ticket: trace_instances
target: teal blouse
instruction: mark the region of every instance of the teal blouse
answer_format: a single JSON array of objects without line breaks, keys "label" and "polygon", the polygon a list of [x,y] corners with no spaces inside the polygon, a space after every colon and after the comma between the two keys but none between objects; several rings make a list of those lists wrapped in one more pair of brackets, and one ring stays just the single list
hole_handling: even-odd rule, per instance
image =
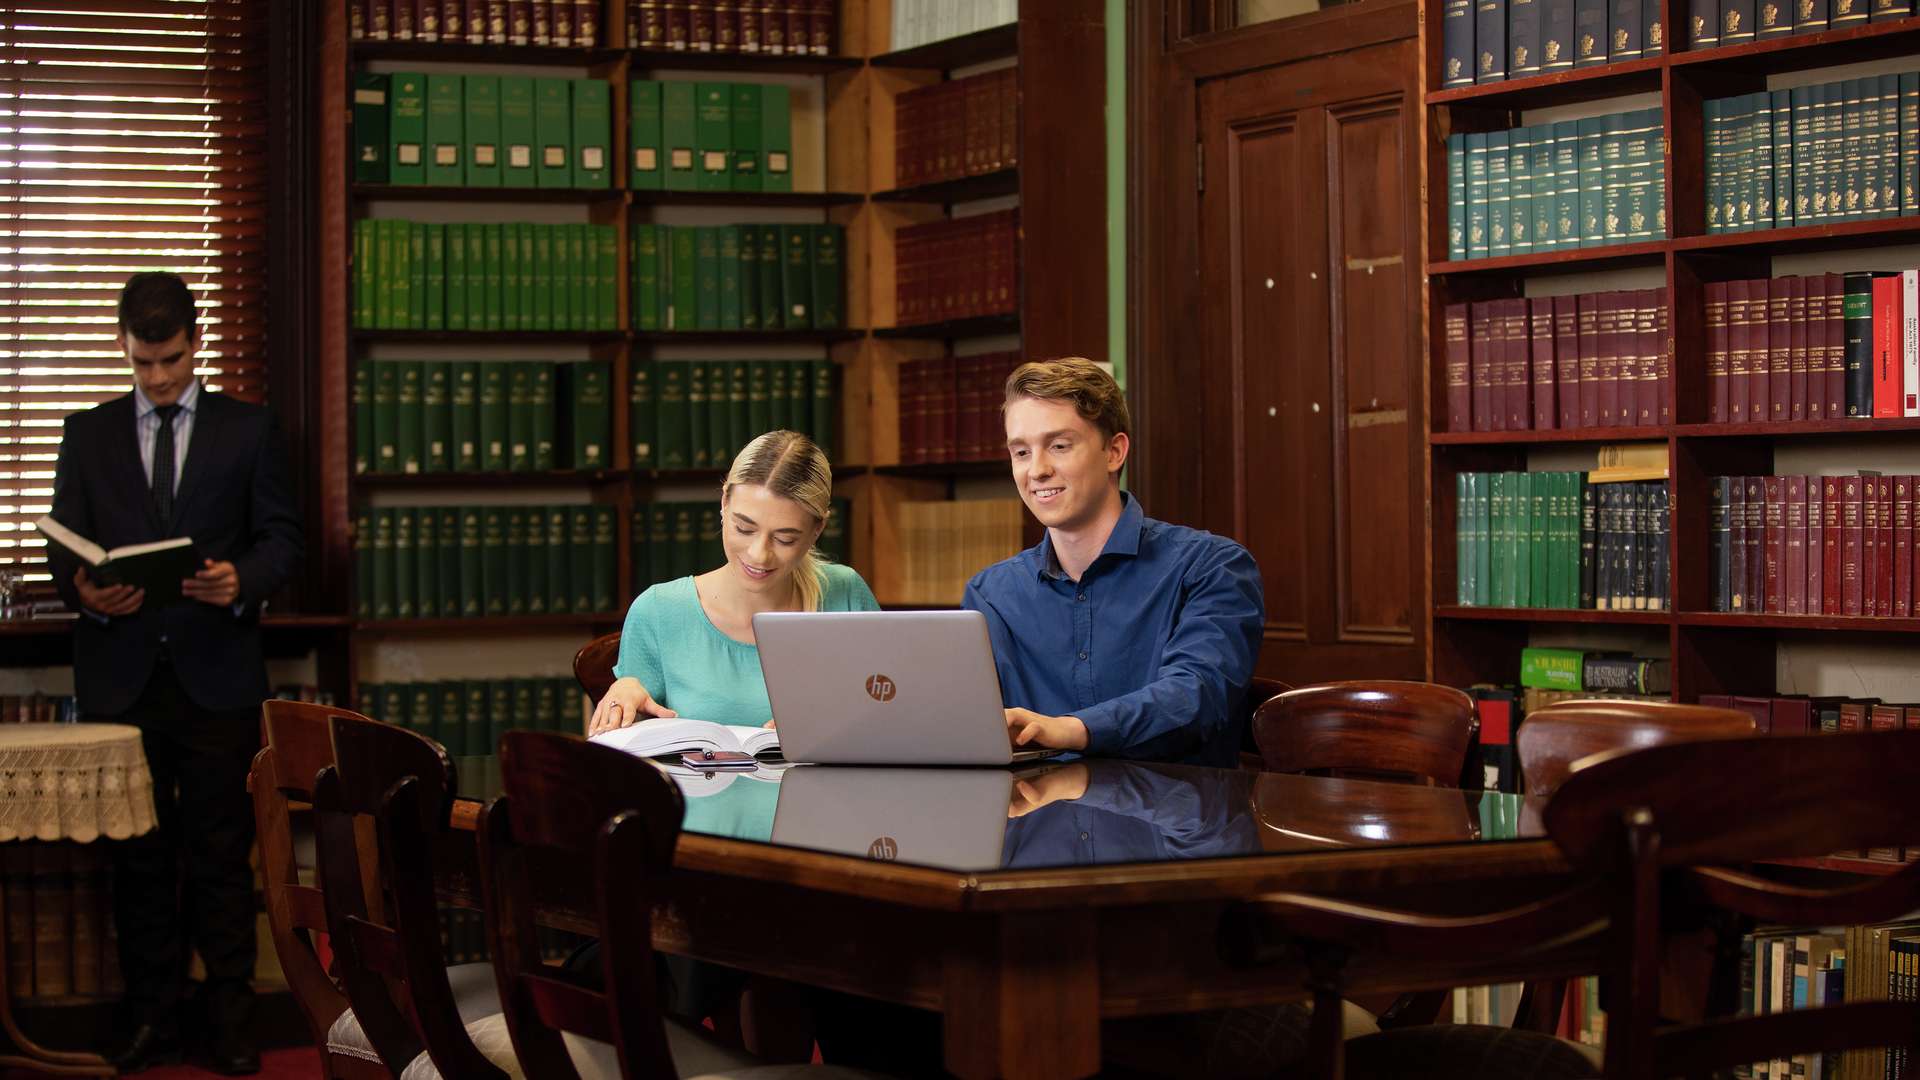
[{"label": "teal blouse", "polygon": [[[692,576],[652,585],[633,602],[625,619],[615,676],[637,678],[655,700],[676,711],[682,717],[732,724],[765,725],[772,715],[756,646],[732,640],[712,624],[700,604]],[[874,611],[880,608],[866,582],[849,566],[824,564],[825,583],[819,611]]]}]

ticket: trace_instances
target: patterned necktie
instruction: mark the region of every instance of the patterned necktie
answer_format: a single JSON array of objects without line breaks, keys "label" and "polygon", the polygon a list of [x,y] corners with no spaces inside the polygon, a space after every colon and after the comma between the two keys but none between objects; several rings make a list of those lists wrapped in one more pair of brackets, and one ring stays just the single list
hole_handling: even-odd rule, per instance
[{"label": "patterned necktie", "polygon": [[175,457],[174,419],[181,407],[175,404],[156,407],[154,411],[159,423],[153,456],[151,476],[151,492],[155,510],[164,528],[169,524],[174,497]]}]

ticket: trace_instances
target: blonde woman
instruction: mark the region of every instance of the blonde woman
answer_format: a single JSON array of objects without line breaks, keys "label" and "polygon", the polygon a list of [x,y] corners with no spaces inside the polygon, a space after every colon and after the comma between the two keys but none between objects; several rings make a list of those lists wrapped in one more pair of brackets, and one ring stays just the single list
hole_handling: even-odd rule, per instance
[{"label": "blonde woman", "polygon": [[803,434],[782,430],[760,435],[738,454],[721,492],[724,565],[705,573],[652,585],[633,602],[624,624],[615,682],[593,712],[588,734],[619,728],[652,717],[684,716],[734,724],[767,724],[772,718],[752,626],[752,615],[765,611],[871,611],[879,608],[869,587],[853,569],[826,561],[815,548],[830,511],[832,476],[827,456]]}]

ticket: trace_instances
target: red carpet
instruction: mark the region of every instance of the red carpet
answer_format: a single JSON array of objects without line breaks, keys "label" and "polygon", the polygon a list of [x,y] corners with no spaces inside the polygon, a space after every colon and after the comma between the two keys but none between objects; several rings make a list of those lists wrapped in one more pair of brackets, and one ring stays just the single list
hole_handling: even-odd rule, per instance
[{"label": "red carpet", "polygon": [[[320,1080],[322,1074],[315,1050],[311,1046],[270,1050],[263,1054],[261,1072],[257,1074],[258,1080]],[[220,1075],[204,1069],[189,1066],[168,1066],[148,1070],[134,1075],[143,1080],[218,1080]],[[2,1074],[6,1080],[26,1080],[41,1075],[17,1070],[7,1070]]]}]

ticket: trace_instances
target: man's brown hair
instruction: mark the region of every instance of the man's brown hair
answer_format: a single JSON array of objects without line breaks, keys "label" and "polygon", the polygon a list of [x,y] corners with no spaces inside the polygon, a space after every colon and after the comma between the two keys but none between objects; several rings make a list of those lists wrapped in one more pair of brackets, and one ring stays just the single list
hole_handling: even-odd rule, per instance
[{"label": "man's brown hair", "polygon": [[1067,357],[1057,359],[1027,362],[1019,366],[1006,381],[1003,415],[1006,405],[1025,398],[1070,402],[1080,417],[1095,426],[1106,440],[1130,431],[1130,417],[1125,395],[1110,374],[1092,361],[1082,357]]}]

